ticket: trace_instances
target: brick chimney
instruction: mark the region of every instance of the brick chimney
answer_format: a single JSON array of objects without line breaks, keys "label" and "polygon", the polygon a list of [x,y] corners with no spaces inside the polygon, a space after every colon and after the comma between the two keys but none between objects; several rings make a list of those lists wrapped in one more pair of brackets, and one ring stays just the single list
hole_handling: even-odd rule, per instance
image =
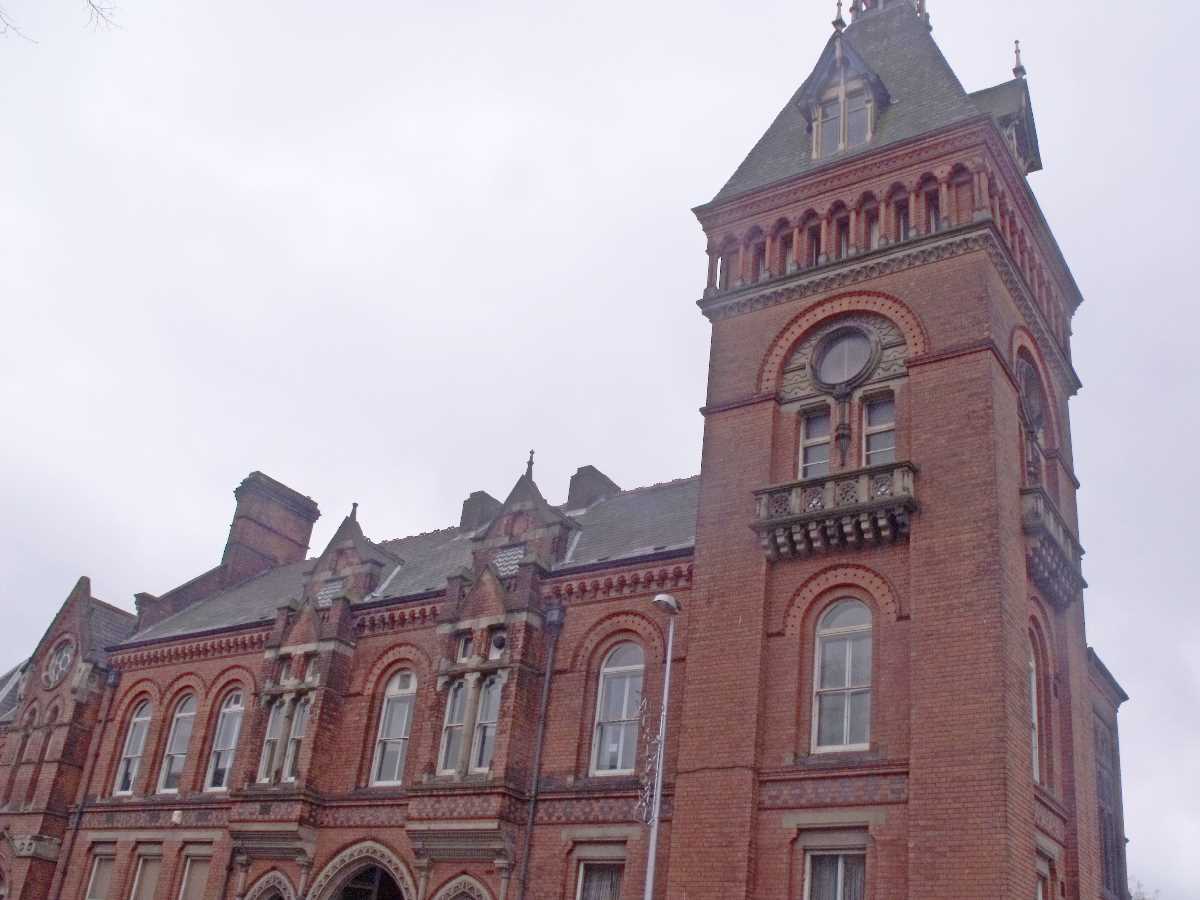
[{"label": "brick chimney", "polygon": [[491,521],[502,506],[501,502],[484,491],[475,491],[463,502],[459,528],[466,529],[475,529]]},{"label": "brick chimney", "polygon": [[271,568],[305,559],[313,526],[321,513],[313,500],[256,470],[246,477],[234,492],[237,502],[221,564],[226,584],[232,584]]},{"label": "brick chimney", "polygon": [[593,466],[587,465],[579,468],[570,480],[567,504],[568,510],[577,510],[587,508],[597,501],[611,497],[621,492],[621,488],[609,478]]}]

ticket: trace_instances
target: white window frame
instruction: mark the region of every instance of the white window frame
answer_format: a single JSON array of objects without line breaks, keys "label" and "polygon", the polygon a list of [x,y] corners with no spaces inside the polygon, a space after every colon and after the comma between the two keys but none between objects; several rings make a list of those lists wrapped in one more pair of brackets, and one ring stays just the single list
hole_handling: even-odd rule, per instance
[{"label": "white window frame", "polygon": [[[606,683],[610,680],[627,677],[635,673],[640,674],[639,693],[644,697],[645,683],[645,652],[642,646],[632,641],[623,641],[609,650],[600,669],[597,685],[591,756],[590,775],[605,777],[629,775],[636,771],[638,745],[640,741],[640,722],[635,708],[633,718],[605,721],[601,718],[604,705]],[[627,727],[629,723],[635,724],[634,758],[628,768],[600,769],[599,764],[601,749],[600,734],[602,726],[620,724]],[[616,653],[625,646],[634,646],[642,653],[642,663],[634,665],[613,666],[608,663]]]},{"label": "white window frame", "polygon": [[[236,759],[237,746],[244,717],[245,707],[245,697],[243,689],[239,687],[232,690],[223,698],[214,731],[204,783],[204,792],[228,792],[229,782]],[[228,748],[217,748],[217,741],[221,733],[221,723],[226,715],[231,715],[237,714],[237,723],[232,736],[232,745]],[[213,776],[215,775],[218,753],[229,753],[229,761],[225,768],[226,775],[224,783],[220,785],[213,785]]]},{"label": "white window frame", "polygon": [[[131,796],[134,792],[142,758],[144,754],[152,717],[152,706],[150,700],[143,700],[138,703],[130,717],[126,732],[113,791],[113,796]],[[138,724],[145,726],[140,731],[140,741],[135,754],[131,745]],[[129,786],[126,790],[119,788],[127,770]]]},{"label": "white window frame", "polygon": [[626,867],[625,860],[581,860],[578,865],[577,890],[576,888],[575,900],[582,900],[586,876],[586,871],[588,867],[620,867],[621,871],[621,878],[622,890],[624,887],[624,878]]},{"label": "white window frame", "polygon": [[844,877],[845,857],[850,856],[862,857],[865,871],[866,861],[866,855],[865,850],[859,849],[817,849],[805,851],[804,890],[804,900],[812,900],[812,858],[819,856],[834,856],[839,857],[838,871],[837,900],[844,900]]},{"label": "white window frame", "polygon": [[455,661],[458,663],[464,663],[469,661],[474,654],[473,652],[474,634],[469,632],[456,635],[455,652]]},{"label": "white window frame", "polygon": [[[93,863],[84,896],[84,900],[112,900],[111,893],[114,885],[115,865],[115,854],[110,852],[102,854],[98,853],[93,855]],[[109,880],[109,890],[107,896],[98,896],[93,891],[95,884],[96,876],[99,866],[103,861],[111,865]]]},{"label": "white window frame", "polygon": [[201,887],[207,887],[207,881],[211,879],[212,875],[212,857],[205,855],[187,855],[185,858],[185,863],[182,877],[180,881],[180,886],[178,896],[178,900],[186,900],[187,892],[189,885],[189,877],[191,873],[193,862],[202,861],[208,864],[209,869],[205,884]]},{"label": "white window frame", "polygon": [[[802,410],[800,414],[800,435],[798,461],[799,476],[800,480],[806,480],[810,478],[824,478],[830,476],[832,469],[832,453],[833,423],[832,412],[829,405]],[[824,474],[809,475],[807,470],[820,464],[818,463],[805,463],[806,453],[809,448],[825,445],[829,448],[829,454],[824,462],[826,469]],[[809,438],[809,419],[823,416],[829,420],[829,430],[823,437],[815,438]]]},{"label": "white window frame", "polygon": [[[374,754],[372,764],[370,786],[398,786],[403,784],[405,767],[407,762],[407,751],[411,732],[417,682],[415,674],[409,670],[401,670],[392,675],[388,682],[381,707]],[[388,708],[391,703],[404,704],[407,708],[404,732],[401,738],[385,738],[383,731],[387,718]],[[400,744],[400,756],[395,779],[379,779],[379,769],[387,744]],[[406,675],[407,687],[399,687]]]},{"label": "white window frame", "polygon": [[[875,124],[875,105],[874,98],[865,81],[856,77],[847,82],[843,74],[816,102],[813,108],[813,125],[812,152],[814,159],[827,159],[853,148],[848,145],[849,127],[849,95],[861,92],[864,96],[867,118],[867,127],[865,140],[860,144],[855,144],[854,148],[866,146],[873,139]],[[837,147],[826,153],[822,153],[824,138],[823,132],[826,121],[823,116],[825,106],[830,103],[837,103],[838,107],[837,128],[839,133]]]},{"label": "white window frame", "polygon": [[[893,457],[892,463],[898,459],[897,451],[898,447],[896,439],[896,402],[894,394],[890,393],[884,394],[879,394],[864,398],[862,402],[862,439],[861,443],[863,464],[865,466],[892,464],[890,463],[875,463],[871,461],[871,452],[869,448],[869,438],[874,435],[890,432],[893,437],[891,450]],[[887,424],[870,426],[870,409],[873,405],[889,401],[892,405],[892,418]],[[877,455],[885,451],[879,450],[874,452]]]},{"label": "white window frame", "polygon": [[[178,788],[170,788],[165,786],[171,762],[174,757],[179,756],[183,758],[185,768],[187,755],[194,732],[196,715],[198,706],[198,700],[196,694],[188,694],[176,703],[171,725],[164,751],[160,772],[157,791],[162,794],[178,794]],[[182,719],[191,719],[191,725],[188,740],[183,749],[182,753],[172,753],[172,748]],[[191,712],[187,713],[182,711],[185,705],[191,702]],[[182,767],[179,774],[182,781],[183,772]]]},{"label": "white window frame", "polygon": [[274,763],[278,752],[279,745],[283,737],[282,732],[285,716],[286,705],[284,700],[278,699],[272,703],[268,712],[268,719],[264,735],[256,781],[261,784],[271,782],[273,778]]},{"label": "white window frame", "polygon": [[311,714],[311,697],[304,697],[295,704],[292,714],[281,773],[281,781],[287,783],[293,783],[299,778],[299,756],[306,733],[308,720]]},{"label": "white window frame", "polygon": [[[477,765],[477,757],[483,740],[488,729],[492,730],[492,754],[494,755],[496,733],[498,728],[501,694],[503,685],[501,679],[497,675],[485,679],[480,689],[471,745],[469,770],[474,773],[485,773],[491,771],[492,755],[489,755],[486,765]],[[488,719],[483,718],[485,696],[489,690],[496,690],[496,709],[494,718]]]},{"label": "white window frame", "polygon": [[[837,753],[861,751],[870,749],[871,725],[875,705],[874,688],[874,616],[869,606],[858,597],[844,596],[833,602],[822,614],[817,624],[814,646],[813,681],[811,721],[811,749],[813,753]],[[842,638],[866,632],[871,643],[872,671],[866,686],[858,686],[838,688],[821,688],[821,665],[823,644],[825,640]],[[865,692],[869,695],[871,712],[867,724],[867,742],[854,744],[819,745],[819,726],[820,698],[822,694],[843,694],[847,698],[844,707],[844,736],[849,732],[850,695]],[[867,625],[859,625],[840,628],[822,628],[822,623],[836,607],[847,601],[862,605],[867,610],[870,620]],[[849,680],[851,669],[850,644],[848,644],[847,675]]]},{"label": "white window frame", "polygon": [[163,861],[161,855],[155,854],[142,853],[137,858],[137,862],[135,874],[129,896],[130,900],[138,900],[145,865],[148,860],[159,864],[159,870],[158,879],[155,885],[155,894],[157,894],[158,884],[161,880],[163,868]]},{"label": "white window frame", "polygon": [[[462,678],[453,682],[448,689],[447,698],[438,758],[438,773],[444,775],[457,773],[463,744],[462,736],[464,732],[467,709],[467,684]],[[446,759],[451,734],[455,728],[459,732],[458,753],[453,761]],[[456,693],[462,696],[458,722],[450,722],[450,715],[454,708],[454,701]]]}]

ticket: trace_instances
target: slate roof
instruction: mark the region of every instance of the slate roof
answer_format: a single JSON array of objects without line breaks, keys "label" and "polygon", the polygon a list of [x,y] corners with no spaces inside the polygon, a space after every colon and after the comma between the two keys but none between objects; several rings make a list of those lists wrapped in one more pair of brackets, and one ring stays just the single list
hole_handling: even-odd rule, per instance
[{"label": "slate roof", "polygon": [[874,138],[861,148],[826,159],[813,159],[808,124],[796,100],[810,87],[809,80],[801,86],[713,201],[722,201],[777,182],[937,129],[981,114],[946,61],[924,22],[909,3],[895,3],[876,12],[862,15],[842,33],[844,42],[849,43],[884,85],[892,101],[878,111]]},{"label": "slate roof", "polygon": [[92,597],[89,612],[90,619],[91,645],[89,649],[101,651],[129,638],[136,629],[136,616]]},{"label": "slate roof", "polygon": [[18,696],[16,688],[28,660],[16,665],[12,670],[0,677],[0,723],[11,721],[18,706]]},{"label": "slate roof", "polygon": [[[556,572],[591,563],[637,558],[659,552],[688,549],[694,545],[699,476],[622,492],[581,511],[570,511],[570,518],[580,526],[565,557],[556,567]],[[317,563],[314,558],[272,569],[193,605],[132,635],[127,643],[140,643],[270,621],[279,606],[301,595],[306,577]],[[444,589],[447,577],[472,565],[472,530],[453,527],[376,544],[403,562],[384,573],[377,590],[367,599],[402,598]]]}]

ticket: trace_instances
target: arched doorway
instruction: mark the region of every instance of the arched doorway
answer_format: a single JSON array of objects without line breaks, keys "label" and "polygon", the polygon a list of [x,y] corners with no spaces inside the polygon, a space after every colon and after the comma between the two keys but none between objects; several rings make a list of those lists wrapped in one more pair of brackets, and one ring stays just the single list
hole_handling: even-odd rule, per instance
[{"label": "arched doorway", "polygon": [[361,870],[351,878],[331,900],[410,900],[389,873],[377,865],[371,865]]}]

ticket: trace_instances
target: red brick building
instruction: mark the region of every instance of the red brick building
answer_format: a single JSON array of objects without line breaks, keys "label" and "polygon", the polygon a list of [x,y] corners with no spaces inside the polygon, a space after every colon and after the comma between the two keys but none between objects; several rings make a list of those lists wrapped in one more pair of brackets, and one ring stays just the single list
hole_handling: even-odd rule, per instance
[{"label": "red brick building", "polygon": [[713,328],[700,476],[626,491],[590,465],[578,470],[561,505],[548,503],[528,468],[503,502],[472,492],[456,526],[397,540],[369,540],[353,510],[315,559],[306,552],[318,505],[259,472],[242,481],[221,562],[162,595],[137,594],[136,617],[97,600],[81,578],[28,661],[0,681],[0,896],[12,900],[464,900],[631,900],[642,895],[649,833],[639,804],[663,693],[668,615],[650,601],[664,591],[679,599],[655,898],[1120,900],[1127,897],[1116,715],[1125,694],[1086,643],[1068,400],[1080,386],[1070,360],[1070,319],[1082,299],[1026,179],[1042,166],[1024,69],[998,87],[966,93],[934,44],[923,2],[855,0],[808,77],[715,200],[695,210],[708,240],[708,282],[699,306]]}]

